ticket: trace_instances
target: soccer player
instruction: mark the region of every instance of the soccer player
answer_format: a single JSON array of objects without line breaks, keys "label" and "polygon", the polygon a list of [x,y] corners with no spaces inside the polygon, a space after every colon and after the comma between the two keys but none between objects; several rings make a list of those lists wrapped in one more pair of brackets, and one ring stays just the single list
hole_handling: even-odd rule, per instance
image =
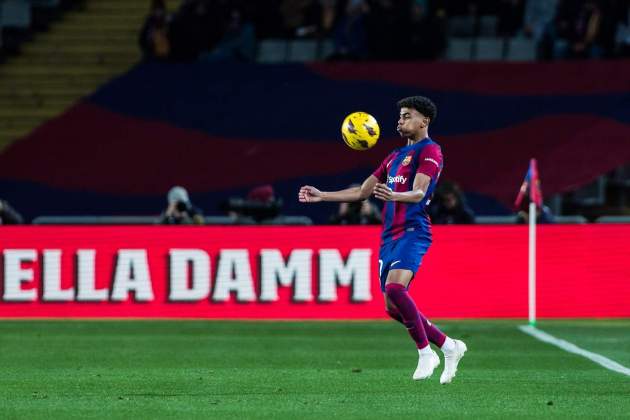
[{"label": "soccer player", "polygon": [[428,125],[436,119],[437,108],[430,99],[420,96],[401,99],[397,104],[400,112],[397,129],[400,136],[407,139],[407,145],[394,150],[364,182],[361,186],[332,192],[322,191],[312,186],[302,186],[299,192],[299,201],[305,203],[325,201],[350,202],[364,200],[373,194],[377,198],[384,201],[382,238],[379,256],[380,286],[384,296],[386,311],[390,317],[404,325],[415,342],[419,353],[418,365],[413,375],[414,381],[429,378],[440,362],[439,356],[430,348],[429,341],[441,348],[445,359],[445,367],[440,379],[440,384],[450,383],[456,373],[458,364],[467,349],[464,342],[448,337],[427,319],[417,308],[407,290],[424,256],[432,242],[431,225],[427,212],[427,206],[434,191],[443,166],[441,147],[428,136]]}]

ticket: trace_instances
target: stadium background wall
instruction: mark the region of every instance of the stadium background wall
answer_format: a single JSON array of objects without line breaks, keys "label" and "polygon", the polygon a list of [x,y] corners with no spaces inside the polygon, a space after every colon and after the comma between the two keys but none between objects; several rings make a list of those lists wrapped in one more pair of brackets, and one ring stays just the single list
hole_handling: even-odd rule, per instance
[{"label": "stadium background wall", "polygon": [[[396,131],[397,99],[419,93],[435,99],[439,111],[429,133],[442,147],[446,164],[440,180],[456,182],[466,194],[467,202],[478,215],[511,214],[516,187],[521,184],[530,157],[537,158],[545,197],[574,190],[630,162],[630,83],[630,60],[574,60],[565,62],[525,63],[499,62],[317,63],[312,64],[258,65],[231,63],[141,63],[104,85],[0,153],[0,192],[28,221],[40,215],[155,215],[166,205],[165,194],[174,185],[186,186],[193,202],[208,215],[224,214],[219,204],[231,197],[245,197],[250,189],[262,184],[272,184],[277,196],[284,199],[282,214],[308,216],[317,224],[325,224],[337,210],[335,202],[306,207],[293,197],[304,183],[326,189],[337,189],[365,179],[401,141]],[[344,115],[357,110],[368,111],[381,125],[381,138],[374,148],[360,153],[349,150],[338,132]]]},{"label": "stadium background wall", "polygon": [[[0,317],[140,318],[297,319],[376,319],[385,317],[378,282],[379,227],[46,227],[26,226],[0,228]],[[435,226],[433,244],[410,290],[425,314],[433,318],[525,318],[527,314],[527,226]],[[581,317],[630,317],[630,225],[555,225],[538,227],[538,314],[544,318]]]}]

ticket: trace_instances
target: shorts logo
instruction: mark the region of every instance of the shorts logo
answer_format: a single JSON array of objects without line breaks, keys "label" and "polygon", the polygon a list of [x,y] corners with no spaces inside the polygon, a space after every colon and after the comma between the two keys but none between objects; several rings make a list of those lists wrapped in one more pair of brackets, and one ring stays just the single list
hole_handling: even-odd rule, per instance
[{"label": "shorts logo", "polygon": [[411,162],[412,156],[408,155],[409,156],[406,156],[403,160],[401,164],[403,165],[401,166],[405,166],[407,165]]}]

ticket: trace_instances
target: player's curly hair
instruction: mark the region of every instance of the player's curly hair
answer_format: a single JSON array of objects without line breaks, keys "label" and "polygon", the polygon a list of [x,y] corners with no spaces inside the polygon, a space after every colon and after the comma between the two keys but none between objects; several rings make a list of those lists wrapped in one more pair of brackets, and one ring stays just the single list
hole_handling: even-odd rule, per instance
[{"label": "player's curly hair", "polygon": [[427,117],[433,122],[437,115],[437,108],[435,104],[428,98],[423,96],[413,96],[404,98],[397,102],[398,110],[404,107],[415,109],[422,114]]}]

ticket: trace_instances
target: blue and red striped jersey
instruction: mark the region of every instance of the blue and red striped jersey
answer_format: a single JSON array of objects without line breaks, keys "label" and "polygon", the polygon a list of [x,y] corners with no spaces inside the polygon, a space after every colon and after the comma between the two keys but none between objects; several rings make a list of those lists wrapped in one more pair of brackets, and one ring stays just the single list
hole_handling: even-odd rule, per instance
[{"label": "blue and red striped jersey", "polygon": [[395,192],[406,192],[412,190],[415,176],[419,172],[430,177],[431,181],[423,199],[419,203],[386,202],[383,209],[383,226],[382,239],[383,243],[398,239],[406,232],[416,232],[421,238],[431,241],[431,223],[426,209],[434,192],[437,182],[443,167],[443,159],[440,146],[428,137],[417,143],[396,149],[389,155],[372,174]]}]

